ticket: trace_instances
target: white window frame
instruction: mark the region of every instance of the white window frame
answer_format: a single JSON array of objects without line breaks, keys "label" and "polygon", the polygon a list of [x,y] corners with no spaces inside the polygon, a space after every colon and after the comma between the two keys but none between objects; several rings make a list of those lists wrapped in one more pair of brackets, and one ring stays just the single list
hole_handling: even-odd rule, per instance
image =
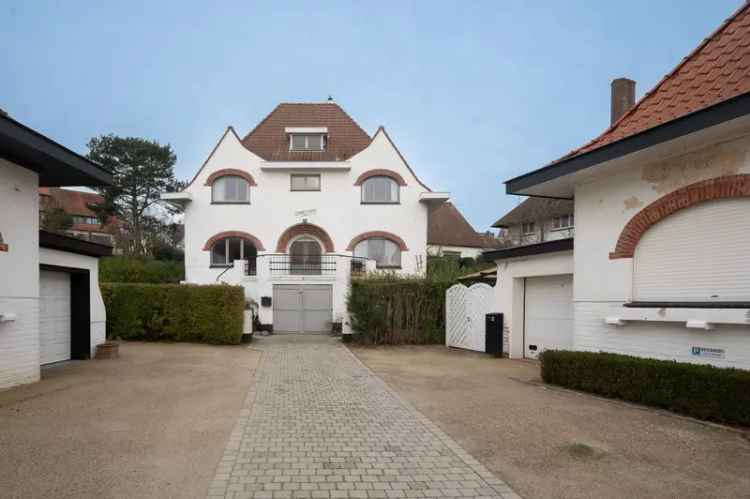
[{"label": "white window frame", "polygon": [[[211,185],[211,204],[250,204],[251,194],[251,186],[247,179],[237,175],[222,175],[214,180]],[[222,184],[222,179],[228,179],[233,178],[245,183],[247,198],[246,200],[216,200],[215,195],[215,189],[217,188],[217,184]]]},{"label": "white window frame", "polygon": [[[322,190],[322,183],[321,174],[296,173],[290,174],[290,192],[318,192]],[[318,187],[315,189],[298,188],[294,188],[294,180],[295,176],[296,178],[303,177],[317,177],[318,181]]]},{"label": "white window frame", "polygon": [[[552,222],[553,230],[565,230],[574,228],[574,214],[568,214],[554,217]],[[563,226],[563,219],[567,220]]]},{"label": "white window frame", "polygon": [[534,235],[536,234],[536,223],[532,221],[533,222],[522,222],[521,225],[521,232],[523,236]]},{"label": "white window frame", "polygon": [[[326,133],[291,133],[289,137],[289,152],[320,152],[325,151],[327,143],[326,137]],[[294,137],[305,137],[305,147],[302,149],[293,147]],[[312,137],[320,137],[320,148],[311,148],[309,138]]]},{"label": "white window frame", "polygon": [[[245,239],[240,237],[225,237],[217,241],[211,246],[210,253],[210,267],[214,268],[218,268],[233,267],[233,261],[229,263],[229,246],[228,241],[234,239],[239,239],[241,243],[240,246],[240,260],[244,260],[245,254],[245,244],[251,244],[254,248],[254,245]],[[225,242],[225,263],[214,263],[213,259],[214,253],[214,246],[222,242]]]},{"label": "white window frame", "polygon": [[[377,176],[373,176],[366,179],[362,182],[360,187],[361,191],[361,204],[400,204],[400,196],[401,186],[398,181],[393,178],[389,176],[383,175],[379,175]],[[396,200],[382,201],[369,201],[365,199],[365,187],[367,183],[371,181],[377,179],[386,179],[396,185],[396,194],[397,192]]]},{"label": "white window frame", "polygon": [[368,242],[372,240],[383,240],[388,242],[394,245],[398,251],[399,259],[398,257],[399,263],[398,265],[382,265],[373,258],[369,254],[364,258],[370,259],[376,261],[376,268],[381,269],[389,269],[394,270],[401,269],[403,264],[402,258],[403,256],[403,252],[399,244],[392,240],[388,238],[380,237],[369,237],[371,238],[364,239],[360,241],[355,245],[353,255],[358,256],[356,252],[357,247]]}]

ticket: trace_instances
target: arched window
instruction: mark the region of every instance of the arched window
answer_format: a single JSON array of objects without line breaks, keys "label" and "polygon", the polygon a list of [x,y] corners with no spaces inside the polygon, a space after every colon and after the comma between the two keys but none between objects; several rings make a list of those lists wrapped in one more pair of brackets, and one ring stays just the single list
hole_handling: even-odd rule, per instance
[{"label": "arched window", "polygon": [[311,237],[303,236],[292,242],[289,248],[290,273],[296,275],[312,275],[321,274],[322,249],[318,241]]},{"label": "arched window", "polygon": [[361,185],[361,202],[374,204],[381,203],[388,204],[399,203],[400,193],[400,187],[398,182],[391,177],[383,176],[373,176],[363,181]]},{"label": "arched window", "polygon": [[226,237],[215,241],[211,247],[211,266],[218,267],[228,267],[233,265],[234,260],[243,260],[254,261],[257,255],[257,249],[250,240],[237,237]]},{"label": "arched window", "polygon": [[373,237],[360,241],[354,248],[354,256],[375,260],[377,268],[401,268],[401,250],[398,244],[388,239],[377,237]]},{"label": "arched window", "polygon": [[212,203],[250,203],[249,188],[249,184],[247,180],[241,177],[232,175],[228,175],[217,178],[212,184]]}]

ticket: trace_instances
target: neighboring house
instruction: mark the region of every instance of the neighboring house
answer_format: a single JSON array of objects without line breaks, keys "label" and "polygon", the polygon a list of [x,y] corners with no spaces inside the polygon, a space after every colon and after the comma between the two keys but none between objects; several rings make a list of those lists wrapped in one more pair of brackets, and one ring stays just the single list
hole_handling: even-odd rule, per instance
[{"label": "neighboring house", "polygon": [[574,200],[576,233],[574,249],[573,239],[546,241],[487,253],[487,258],[497,262],[496,311],[505,313],[506,341],[511,357],[535,357],[546,348],[602,351],[750,369],[750,128],[750,7],[746,3],[634,106],[635,82],[621,78],[612,83],[612,124],[602,135],[549,165],[506,182],[507,193],[535,197],[550,197]]},{"label": "neighboring house", "polygon": [[112,181],[111,173],[0,112],[0,389],[40,379],[40,365],[70,359],[85,359],[93,355],[96,345],[104,341],[106,316],[98,281],[98,257],[111,254],[111,247],[39,230],[39,187],[109,185]]},{"label": "neighboring house", "polygon": [[101,204],[103,200],[102,196],[97,194],[54,187],[50,188],[42,187],[39,189],[40,201],[40,209],[43,214],[45,210],[59,208],[72,217],[73,225],[64,233],[80,238],[107,245],[114,246],[114,240],[113,233],[115,229],[115,220],[103,226],[97,217],[96,213],[91,210],[90,206]]},{"label": "neighboring house", "polygon": [[207,284],[223,282],[244,285],[247,297],[259,306],[259,319],[264,328],[285,331],[315,332],[330,331],[333,323],[341,322],[346,330],[346,297],[351,274],[376,269],[406,274],[425,273],[428,211],[448,199],[448,194],[433,192],[421,182],[381,126],[371,138],[337,103],[281,103],[242,139],[229,127],[184,192],[162,194],[162,199],[184,205],[186,282]]},{"label": "neighboring house", "polygon": [[510,246],[516,246],[560,239],[570,238],[574,237],[574,204],[572,200],[529,197],[492,225],[496,228],[505,229],[505,234]]},{"label": "neighboring house", "polygon": [[481,237],[451,202],[446,202],[433,209],[429,215],[427,238],[427,251],[430,256],[448,256],[458,258],[475,258],[481,255],[485,243]]}]

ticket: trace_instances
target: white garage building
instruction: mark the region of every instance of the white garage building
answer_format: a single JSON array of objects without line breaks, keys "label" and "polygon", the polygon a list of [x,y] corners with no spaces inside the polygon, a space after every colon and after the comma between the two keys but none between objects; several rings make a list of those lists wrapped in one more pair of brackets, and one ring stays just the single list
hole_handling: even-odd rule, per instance
[{"label": "white garage building", "polygon": [[105,311],[98,284],[98,258],[111,254],[111,247],[39,230],[39,209],[38,190],[40,186],[85,186],[106,185],[112,182],[111,174],[97,165],[5,115],[0,112],[0,389],[40,380],[40,365],[72,359],[86,359],[92,355],[97,344],[105,341]]},{"label": "white garage building", "polygon": [[[750,370],[750,148],[750,4],[745,4],[636,104],[634,81],[619,78],[612,83],[612,125],[600,136],[549,165],[506,182],[507,193],[538,199],[567,199],[575,205],[570,216],[560,215],[553,225],[575,227],[575,248],[572,239],[547,240],[485,254],[497,263],[496,308],[505,314],[507,348],[511,357],[534,357],[545,348],[603,351]],[[533,221],[521,222],[522,233],[535,231]]]}]

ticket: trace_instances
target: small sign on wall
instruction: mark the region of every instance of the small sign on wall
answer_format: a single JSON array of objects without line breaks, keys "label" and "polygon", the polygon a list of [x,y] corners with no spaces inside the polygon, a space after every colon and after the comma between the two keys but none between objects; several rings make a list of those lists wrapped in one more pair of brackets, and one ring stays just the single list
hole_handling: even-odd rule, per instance
[{"label": "small sign on wall", "polygon": [[723,349],[710,348],[694,346],[691,349],[691,355],[697,357],[723,359],[725,358],[725,350]]}]

